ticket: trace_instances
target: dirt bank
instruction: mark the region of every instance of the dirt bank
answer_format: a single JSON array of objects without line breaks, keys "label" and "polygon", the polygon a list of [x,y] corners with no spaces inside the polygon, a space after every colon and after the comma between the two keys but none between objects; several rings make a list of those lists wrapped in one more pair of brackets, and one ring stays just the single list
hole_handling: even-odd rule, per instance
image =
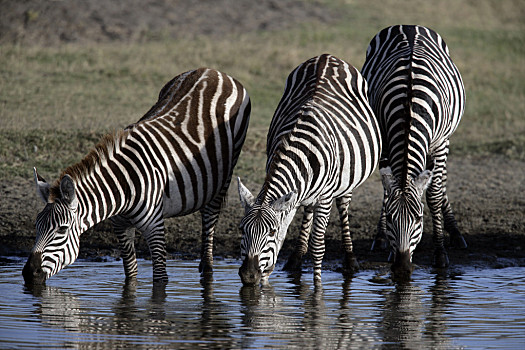
[{"label": "dirt bank", "polygon": [[[449,195],[455,209],[459,226],[469,245],[467,250],[449,249],[451,265],[481,265],[497,267],[512,265],[525,265],[525,200],[522,195],[525,191],[525,163],[518,161],[511,161],[501,157],[477,158],[457,158],[452,156],[449,162]],[[0,184],[4,199],[0,203],[0,238],[2,242],[0,255],[27,255],[34,244],[34,223],[36,215],[43,207],[35,192],[33,179],[18,179]],[[351,205],[351,224],[356,253],[363,267],[372,267],[376,264],[385,262],[388,254],[384,252],[370,252],[369,248],[374,237],[381,201],[382,189],[377,172],[365,184],[356,190]],[[196,213],[185,217],[168,219],[166,225],[168,250],[172,258],[198,258],[200,250],[200,215]],[[215,257],[239,257],[240,234],[238,227],[243,211],[238,200],[235,182],[230,189],[230,194],[220,219],[215,239]],[[102,259],[106,256],[119,256],[109,222],[103,222],[82,235],[80,258]],[[337,266],[340,255],[340,240],[337,214],[334,208],[326,236],[327,253],[326,258],[328,266]],[[425,219],[425,235],[414,256],[414,263],[426,266],[431,265],[431,222],[427,211]],[[280,256],[286,257],[291,250],[299,229],[300,215],[296,216]],[[139,256],[148,258],[149,252],[141,236],[137,235],[136,242]],[[248,185],[254,193],[260,188],[247,179]]]}]

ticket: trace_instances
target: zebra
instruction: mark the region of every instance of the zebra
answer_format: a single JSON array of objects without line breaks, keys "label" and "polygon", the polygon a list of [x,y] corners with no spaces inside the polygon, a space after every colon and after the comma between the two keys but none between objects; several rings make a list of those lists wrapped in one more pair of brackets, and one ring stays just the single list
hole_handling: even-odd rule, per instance
[{"label": "zebra", "polygon": [[23,275],[27,284],[40,284],[74,261],[78,256],[80,235],[95,224],[109,218],[117,235],[127,280],[137,276],[137,268],[133,227],[142,233],[150,249],[153,267],[153,281],[167,283],[164,219],[200,211],[202,220],[202,241],[199,271],[203,274],[212,273],[213,255],[213,235],[220,211],[231,180],[233,170],[242,148],[249,122],[251,103],[247,92],[237,80],[221,72],[207,68],[199,68],[176,76],[161,89],[157,103],[136,123],[123,130],[106,135],[84,159],[64,170],[56,182],[50,185],[33,169],[37,192],[46,205],[36,218],[36,242],[23,269]]},{"label": "zebra", "polygon": [[450,264],[444,245],[443,226],[451,234],[451,242],[466,249],[466,243],[459,231],[446,191],[447,174],[446,162],[449,151],[449,138],[458,126],[465,107],[465,91],[460,73],[450,58],[449,50],[441,36],[431,29],[415,25],[396,25],[381,30],[370,42],[362,72],[369,85],[370,102],[379,122],[384,146],[379,166],[384,190],[384,196],[377,236],[371,248],[383,237],[387,236],[394,259],[392,270],[399,279],[410,278],[412,270],[412,255],[421,238],[423,230],[423,208],[422,197],[425,190],[427,203],[433,220],[434,266],[445,267]]},{"label": "zebra", "polygon": [[[243,284],[256,284],[267,281],[273,270],[289,226],[299,205],[313,210],[311,246],[314,265],[314,279],[316,283],[321,281],[321,267],[325,249],[324,237],[333,199],[346,203],[350,201],[352,191],[367,179],[377,166],[381,148],[379,127],[368,102],[366,81],[353,66],[329,54],[324,54],[307,60],[292,71],[287,79],[283,95],[274,114],[268,133],[267,146],[266,178],[258,195],[254,197],[238,177],[238,189],[241,202],[246,212],[239,225],[242,233],[241,246],[242,265],[238,271]],[[351,269],[357,265],[349,231],[342,230],[346,265]]]}]

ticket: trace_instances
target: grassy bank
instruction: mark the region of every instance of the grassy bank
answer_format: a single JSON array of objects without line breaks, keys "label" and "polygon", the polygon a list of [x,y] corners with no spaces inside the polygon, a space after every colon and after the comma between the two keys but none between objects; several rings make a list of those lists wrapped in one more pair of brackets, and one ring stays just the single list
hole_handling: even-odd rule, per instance
[{"label": "grassy bank", "polygon": [[462,73],[467,92],[467,106],[464,119],[452,140],[452,153],[458,155],[496,153],[525,161],[525,54],[525,4],[519,1],[441,1],[437,4],[426,1],[384,1],[376,3],[362,0],[348,1],[325,0],[326,6],[336,9],[340,16],[335,23],[303,22],[290,29],[275,31],[258,31],[217,38],[200,37],[196,39],[171,40],[167,39],[131,44],[95,44],[84,46],[38,47],[0,46],[0,180],[5,181],[15,176],[30,177],[34,165],[38,166],[46,177],[54,177],[66,166],[80,159],[102,134],[127,125],[139,119],[155,101],[161,86],[178,73],[201,66],[213,67],[236,77],[250,92],[253,106],[252,119],[244,153],[240,160],[237,172],[243,176],[249,175],[252,181],[262,181],[264,165],[265,132],[283,90],[285,78],[295,66],[314,55],[329,52],[361,68],[369,40],[383,27],[397,23],[416,23],[429,26],[442,34],[450,48],[452,57]]}]

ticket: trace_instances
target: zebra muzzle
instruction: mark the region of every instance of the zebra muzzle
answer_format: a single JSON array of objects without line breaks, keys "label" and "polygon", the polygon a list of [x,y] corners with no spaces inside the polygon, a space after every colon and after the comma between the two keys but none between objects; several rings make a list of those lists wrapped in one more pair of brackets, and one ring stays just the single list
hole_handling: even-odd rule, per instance
[{"label": "zebra muzzle", "polygon": [[410,281],[411,276],[413,269],[413,264],[411,263],[410,252],[398,252],[395,254],[395,258],[394,262],[391,267],[392,272],[394,280],[404,282]]},{"label": "zebra muzzle", "polygon": [[259,267],[259,256],[253,256],[251,257],[246,257],[244,260],[242,265],[239,270],[239,275],[244,286],[245,285],[255,285],[261,282],[262,274]]},{"label": "zebra muzzle", "polygon": [[46,275],[42,268],[42,253],[31,253],[23,269],[22,273],[26,285],[31,285],[44,284],[46,277]]}]

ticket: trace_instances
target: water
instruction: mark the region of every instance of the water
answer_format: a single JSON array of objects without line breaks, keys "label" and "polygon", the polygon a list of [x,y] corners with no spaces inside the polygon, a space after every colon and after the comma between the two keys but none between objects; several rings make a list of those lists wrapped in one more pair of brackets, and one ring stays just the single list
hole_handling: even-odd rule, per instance
[{"label": "water", "polygon": [[410,284],[396,286],[375,271],[364,271],[345,281],[340,273],[324,271],[322,288],[313,287],[312,273],[305,272],[300,278],[277,270],[271,277],[271,285],[259,288],[243,288],[237,275],[238,261],[215,261],[214,281],[200,281],[196,261],[168,261],[168,272],[171,279],[167,286],[158,288],[152,285],[151,262],[139,261],[139,277],[134,285],[125,285],[121,262],[92,262],[78,261],[49,280],[43,289],[30,291],[24,287],[21,272],[24,262],[19,260],[0,266],[0,348],[160,348],[241,348],[245,349],[276,348],[324,349],[339,348],[446,348],[488,349],[492,348],[525,349],[525,267],[512,267],[497,269],[456,268],[444,277],[423,269],[417,269]]}]

